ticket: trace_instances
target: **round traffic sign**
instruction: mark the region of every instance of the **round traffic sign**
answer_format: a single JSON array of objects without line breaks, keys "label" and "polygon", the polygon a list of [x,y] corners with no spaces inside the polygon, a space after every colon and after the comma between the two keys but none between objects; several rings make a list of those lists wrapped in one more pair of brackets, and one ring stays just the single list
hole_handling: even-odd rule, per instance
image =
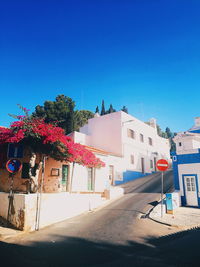
[{"label": "round traffic sign", "polygon": [[168,161],[164,159],[161,159],[157,161],[156,164],[157,169],[161,171],[166,171],[167,170],[169,166]]},{"label": "round traffic sign", "polygon": [[8,160],[6,164],[6,167],[7,171],[13,174],[21,170],[22,166],[22,164],[20,160],[16,159],[10,159],[12,160]]}]

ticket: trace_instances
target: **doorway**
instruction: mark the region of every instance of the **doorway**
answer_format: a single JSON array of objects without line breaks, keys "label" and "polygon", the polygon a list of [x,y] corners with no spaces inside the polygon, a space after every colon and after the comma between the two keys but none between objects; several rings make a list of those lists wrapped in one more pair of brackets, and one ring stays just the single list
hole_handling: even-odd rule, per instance
[{"label": "doorway", "polygon": [[197,176],[195,175],[183,175],[183,182],[184,192],[186,199],[186,205],[191,206],[198,206],[198,196],[197,191],[198,186],[197,181]]},{"label": "doorway", "polygon": [[113,165],[109,165],[109,181],[110,185],[114,185],[114,166]]},{"label": "doorway", "polygon": [[141,158],[141,168],[143,175],[145,172],[144,159],[145,158]]},{"label": "doorway", "polygon": [[62,191],[67,191],[68,182],[69,172],[69,165],[62,165]]}]

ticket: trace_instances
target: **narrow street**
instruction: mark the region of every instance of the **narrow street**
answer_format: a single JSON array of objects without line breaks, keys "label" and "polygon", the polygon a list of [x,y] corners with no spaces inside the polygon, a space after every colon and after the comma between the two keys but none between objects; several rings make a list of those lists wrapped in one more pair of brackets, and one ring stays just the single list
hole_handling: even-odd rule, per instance
[{"label": "narrow street", "polygon": [[[167,226],[156,223],[148,219],[141,219],[140,217],[153,207],[160,198],[160,173],[152,175],[123,185],[125,192],[125,196],[104,207],[92,212],[85,214],[76,217],[54,225],[33,233],[22,235],[17,238],[7,240],[8,243],[0,242],[0,250],[1,260],[5,263],[1,266],[52,266],[50,267],[59,266],[180,266],[173,262],[173,257],[179,258],[179,256],[169,243],[180,242],[180,238],[188,237],[188,230],[187,235],[176,233],[177,229],[173,229]],[[168,171],[164,177],[164,192],[169,191],[173,189],[172,172]],[[171,234],[167,238],[159,237]],[[173,255],[170,259],[169,255]]]}]

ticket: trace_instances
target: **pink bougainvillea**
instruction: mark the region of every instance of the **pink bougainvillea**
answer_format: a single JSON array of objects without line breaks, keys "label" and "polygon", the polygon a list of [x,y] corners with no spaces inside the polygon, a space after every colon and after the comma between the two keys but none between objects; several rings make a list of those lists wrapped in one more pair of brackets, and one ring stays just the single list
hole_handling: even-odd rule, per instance
[{"label": "pink bougainvillea", "polygon": [[43,119],[31,118],[24,116],[18,116],[19,121],[13,122],[9,128],[0,128],[0,144],[11,143],[24,143],[32,148],[32,149],[50,156],[58,160],[66,160],[71,162],[75,162],[84,166],[91,167],[102,167],[106,165],[99,159],[90,151],[80,144],[74,142],[70,137],[66,136],[63,129],[52,124],[45,123]]}]

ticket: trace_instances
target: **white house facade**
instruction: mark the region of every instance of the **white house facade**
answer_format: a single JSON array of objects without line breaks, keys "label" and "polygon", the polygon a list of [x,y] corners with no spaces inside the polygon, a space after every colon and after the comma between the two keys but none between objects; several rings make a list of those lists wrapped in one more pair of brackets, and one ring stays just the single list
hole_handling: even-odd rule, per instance
[{"label": "white house facade", "polygon": [[200,116],[195,119],[195,124],[192,128],[187,131],[178,133],[173,140],[176,144],[176,153],[173,154],[173,161],[174,181],[175,189],[180,192],[182,206],[187,206],[200,207],[200,192],[199,188],[200,184]]},{"label": "white house facade", "polygon": [[71,135],[75,141],[84,145],[89,146],[101,151],[106,151],[106,154],[102,155],[97,151],[97,156],[101,158],[105,163],[106,167],[96,171],[96,177],[95,182],[97,187],[98,181],[98,177],[101,177],[101,184],[105,177],[104,185],[109,182],[111,184],[116,185],[127,182],[152,173],[156,171],[156,161],[161,158],[164,158],[170,161],[169,144],[169,140],[158,136],[157,131],[156,123],[155,119],[151,119],[149,125],[122,111],[120,111],[101,116],[100,117],[97,113],[94,118],[88,120],[88,123],[81,128],[79,133],[75,132]]}]

